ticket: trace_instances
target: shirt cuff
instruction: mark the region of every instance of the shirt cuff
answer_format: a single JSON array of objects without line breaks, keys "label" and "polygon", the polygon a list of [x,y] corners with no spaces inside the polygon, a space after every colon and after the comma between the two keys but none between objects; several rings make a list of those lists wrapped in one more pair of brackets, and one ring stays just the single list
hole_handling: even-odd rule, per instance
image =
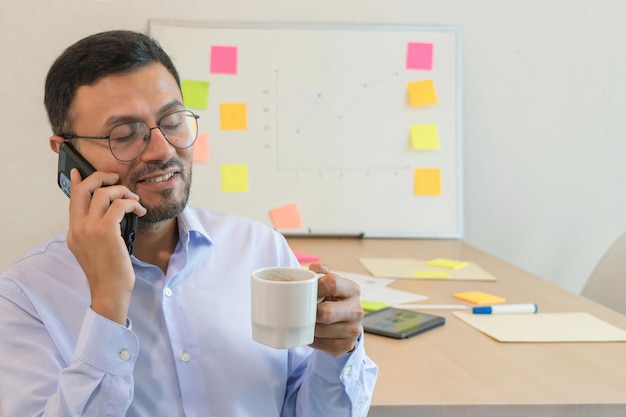
[{"label": "shirt cuff", "polygon": [[366,358],[362,341],[363,333],[358,338],[352,351],[338,357],[334,357],[328,353],[318,350],[314,350],[311,360],[310,366],[316,376],[327,381],[337,381],[338,378],[342,380],[354,371],[361,368],[359,368]]},{"label": "shirt cuff", "polygon": [[[139,343],[137,337],[130,329],[99,315],[90,308],[86,312],[78,338],[74,354],[75,358],[105,372],[120,376],[127,376],[132,374],[139,350]],[[131,324],[127,322],[128,327]]]}]

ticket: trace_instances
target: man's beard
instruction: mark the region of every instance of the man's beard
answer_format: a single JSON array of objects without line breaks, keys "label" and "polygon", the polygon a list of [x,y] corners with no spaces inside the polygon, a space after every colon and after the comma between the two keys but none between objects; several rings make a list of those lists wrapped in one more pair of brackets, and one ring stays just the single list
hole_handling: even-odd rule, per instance
[{"label": "man's beard", "polygon": [[169,220],[178,216],[183,211],[187,204],[190,191],[190,181],[186,181],[183,198],[176,200],[172,198],[173,190],[166,190],[161,193],[165,201],[159,205],[146,206],[147,212],[144,216],[139,217],[139,222],[154,224]]},{"label": "man's beard", "polygon": [[153,169],[143,171],[135,174],[137,177],[151,171],[164,170],[174,166],[179,168],[179,173],[184,183],[183,196],[179,199],[175,199],[174,194],[175,190],[169,189],[161,192],[162,198],[162,203],[148,206],[144,206],[147,210],[146,214],[138,219],[139,221],[138,228],[149,228],[157,224],[177,217],[183,211],[187,204],[189,198],[191,185],[192,171],[191,166],[187,172],[179,160],[172,159],[164,164]]}]

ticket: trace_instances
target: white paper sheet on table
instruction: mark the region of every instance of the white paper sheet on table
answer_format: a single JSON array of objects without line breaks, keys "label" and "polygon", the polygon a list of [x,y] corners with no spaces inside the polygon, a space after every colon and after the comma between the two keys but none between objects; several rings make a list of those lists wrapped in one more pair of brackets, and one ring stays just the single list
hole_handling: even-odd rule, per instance
[{"label": "white paper sheet on table", "polygon": [[595,342],[626,341],[626,331],[609,324],[590,314],[582,312],[563,313],[511,314],[477,315],[460,312],[452,313],[466,323],[489,336],[501,342]]},{"label": "white paper sheet on table", "polygon": [[361,274],[346,272],[337,272],[338,274],[355,282],[361,287],[361,300],[382,302],[391,305],[422,301],[428,299],[428,297],[420,294],[389,288],[388,286],[394,279],[375,277]]}]

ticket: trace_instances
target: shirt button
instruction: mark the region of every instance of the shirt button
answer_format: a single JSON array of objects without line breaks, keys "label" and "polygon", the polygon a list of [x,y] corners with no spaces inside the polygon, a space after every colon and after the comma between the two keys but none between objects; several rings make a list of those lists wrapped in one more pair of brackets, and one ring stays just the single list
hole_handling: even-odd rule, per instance
[{"label": "shirt button", "polygon": [[120,351],[119,356],[122,360],[127,361],[130,359],[131,355],[129,351],[125,349]]},{"label": "shirt button", "polygon": [[347,367],[343,369],[342,374],[345,376],[349,375],[351,371],[351,366],[347,366]]},{"label": "shirt button", "polygon": [[192,356],[188,353],[186,352],[181,355],[181,360],[186,363],[188,363],[190,361],[191,357]]},{"label": "shirt button", "polygon": [[172,296],[173,292],[170,287],[169,289],[169,287],[164,290],[164,292],[165,296],[170,297]]}]

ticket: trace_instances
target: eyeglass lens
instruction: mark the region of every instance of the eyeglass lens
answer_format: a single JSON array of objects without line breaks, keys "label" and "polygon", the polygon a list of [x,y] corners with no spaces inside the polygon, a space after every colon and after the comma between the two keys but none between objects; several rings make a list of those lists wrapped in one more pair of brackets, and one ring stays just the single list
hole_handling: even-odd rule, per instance
[{"label": "eyeglass lens", "polygon": [[[135,159],[145,151],[149,142],[152,130],[145,122],[131,122],[118,125],[112,128],[109,135],[109,143],[111,151],[116,158],[121,161],[129,161]],[[185,110],[172,113],[165,116],[158,122],[157,126],[163,135],[170,144],[177,148],[183,149],[192,146],[196,139],[198,128],[196,116],[190,111]]]}]

